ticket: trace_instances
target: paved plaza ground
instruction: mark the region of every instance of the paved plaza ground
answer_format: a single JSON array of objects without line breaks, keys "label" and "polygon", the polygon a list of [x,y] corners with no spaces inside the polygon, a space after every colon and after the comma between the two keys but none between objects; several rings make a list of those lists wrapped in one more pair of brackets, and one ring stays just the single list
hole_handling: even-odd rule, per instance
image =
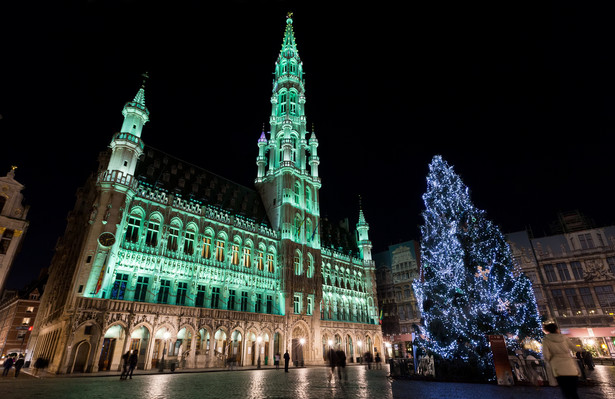
[{"label": "paved plaza ground", "polygon": [[[393,380],[388,377],[388,367],[378,370],[367,370],[364,366],[354,365],[346,368],[347,380],[329,379],[330,371],[325,367],[291,368],[289,372],[267,368],[259,370],[251,369],[203,371],[182,371],[161,373],[154,371],[137,371],[132,380],[119,381],[119,373],[80,374],[71,376],[55,376],[42,373],[36,377],[29,374],[29,370],[14,379],[12,371],[8,377],[0,377],[0,387],[6,397],[22,398],[69,399],[73,398],[98,399],[107,398],[154,399],[178,398],[263,399],[336,399],[348,398],[403,399],[416,398],[459,399],[466,398],[477,399],[562,398],[558,387],[532,387],[524,386],[504,387],[488,384],[480,384]],[[597,366],[590,376],[593,383],[579,387],[581,399],[615,398],[615,366]]]}]

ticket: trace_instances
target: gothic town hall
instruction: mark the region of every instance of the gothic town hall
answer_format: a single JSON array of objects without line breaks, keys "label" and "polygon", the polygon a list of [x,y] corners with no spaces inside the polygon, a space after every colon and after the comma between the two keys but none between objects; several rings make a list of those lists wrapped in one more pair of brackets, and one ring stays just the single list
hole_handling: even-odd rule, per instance
[{"label": "gothic town hall", "polygon": [[59,241],[49,269],[50,273],[29,344],[27,360],[48,359],[50,372],[61,374],[119,369],[123,352],[138,351],[138,369],[158,368],[163,361],[187,368],[221,367],[229,361],[245,366],[272,363],[275,354],[289,352],[294,365],[324,364],[329,347],[342,349],[352,361],[366,351],[383,353],[382,331],[378,322],[374,268],[366,220],[359,207],[356,230],[321,218],[318,139],[306,126],[303,64],[297,50],[291,17],[287,18],[281,51],[275,64],[269,132],[255,138],[256,174],[254,189],[247,188],[147,145],[148,109],[145,102],[145,86],[124,106],[121,130],[111,137],[109,148],[100,155],[98,171],[80,188],[63,237]]}]

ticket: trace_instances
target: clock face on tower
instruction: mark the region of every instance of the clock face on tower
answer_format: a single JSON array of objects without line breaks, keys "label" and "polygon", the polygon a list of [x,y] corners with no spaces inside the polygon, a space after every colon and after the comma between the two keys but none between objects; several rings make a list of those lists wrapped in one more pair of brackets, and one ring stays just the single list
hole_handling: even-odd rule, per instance
[{"label": "clock face on tower", "polygon": [[108,247],[112,246],[115,242],[115,237],[112,233],[108,232],[103,232],[99,237],[99,243],[103,246]]}]

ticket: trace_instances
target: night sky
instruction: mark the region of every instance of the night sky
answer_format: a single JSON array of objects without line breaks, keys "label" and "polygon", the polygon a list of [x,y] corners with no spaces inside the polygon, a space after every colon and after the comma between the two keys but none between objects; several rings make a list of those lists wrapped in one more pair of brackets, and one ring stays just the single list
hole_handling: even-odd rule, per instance
[{"label": "night sky", "polygon": [[0,70],[0,175],[17,165],[16,179],[26,186],[24,193],[31,224],[7,287],[16,289],[31,281],[52,259],[54,245],[65,229],[66,217],[74,204],[76,190],[96,168],[98,156],[121,126],[123,104],[133,98],[141,83],[141,73],[149,71],[145,102],[152,113],[142,135],[145,143],[251,188],[256,174],[257,140],[264,124],[268,125],[274,63],[280,50],[287,11],[293,11],[294,30],[305,72],[308,126],[314,125],[320,143],[321,215],[335,221],[347,217],[356,224],[360,195],[376,252],[389,245],[418,237],[428,165],[434,155],[441,154],[470,188],[472,199],[506,233],[531,227],[537,236],[544,234],[559,210],[579,210],[601,225],[613,224],[615,79],[613,10],[582,2],[563,1],[467,2],[400,2],[348,2],[280,1],[168,2],[110,1],[21,3],[0,11],[3,49]]}]

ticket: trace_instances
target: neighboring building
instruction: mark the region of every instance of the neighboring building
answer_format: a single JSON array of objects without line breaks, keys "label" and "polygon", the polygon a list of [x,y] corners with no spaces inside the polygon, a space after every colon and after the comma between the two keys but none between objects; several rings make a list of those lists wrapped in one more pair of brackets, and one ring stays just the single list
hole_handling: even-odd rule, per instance
[{"label": "neighboring building", "polygon": [[[585,229],[576,217],[574,223],[563,227],[567,233],[531,239],[526,231],[506,235],[507,239],[518,264],[533,283],[536,298],[541,315],[546,319],[554,319],[564,334],[568,334],[574,342],[593,352],[594,356],[615,358],[615,226]],[[571,228],[572,224],[578,227]]]},{"label": "neighboring building", "polygon": [[376,263],[376,276],[378,288],[378,302],[380,306],[382,328],[384,340],[391,345],[387,353],[387,357],[402,358],[412,357],[412,345],[413,339],[412,335],[415,331],[415,326],[420,324],[421,318],[412,286],[413,281],[419,277],[420,245],[415,240],[389,246],[389,250],[373,255]]},{"label": "neighboring building", "polygon": [[11,354],[20,354],[25,353],[27,345],[39,307],[41,294],[43,289],[44,280],[42,279],[37,282],[19,291],[12,291],[6,290],[0,303],[0,352],[2,359]]},{"label": "neighboring building", "polygon": [[330,346],[343,348],[350,360],[365,351],[383,351],[382,333],[378,321],[375,277],[367,224],[362,210],[358,209],[356,231],[346,223],[336,225],[321,217],[318,142],[315,133],[306,130],[303,66],[296,48],[291,18],[288,18],[280,55],[276,62],[269,136],[263,131],[258,140],[256,190],[249,189],[149,146],[141,138],[142,130],[149,117],[143,86],[123,110],[124,122],[120,131],[113,136],[109,150],[101,155],[99,169],[77,193],[77,200],[51,263],[50,275],[30,342],[27,360],[40,357],[48,359],[50,373],[92,372],[119,369],[122,352],[137,349],[139,369],[158,368],[163,359],[187,368],[217,367],[229,359],[248,366],[271,361],[274,355],[288,350],[295,364],[322,364]]},{"label": "neighboring building", "polygon": [[21,248],[22,242],[30,222],[26,219],[29,207],[23,205],[23,197],[22,192],[25,187],[14,179],[16,166],[14,166],[5,177],[0,177],[0,295],[3,290],[12,265],[15,258]]}]

